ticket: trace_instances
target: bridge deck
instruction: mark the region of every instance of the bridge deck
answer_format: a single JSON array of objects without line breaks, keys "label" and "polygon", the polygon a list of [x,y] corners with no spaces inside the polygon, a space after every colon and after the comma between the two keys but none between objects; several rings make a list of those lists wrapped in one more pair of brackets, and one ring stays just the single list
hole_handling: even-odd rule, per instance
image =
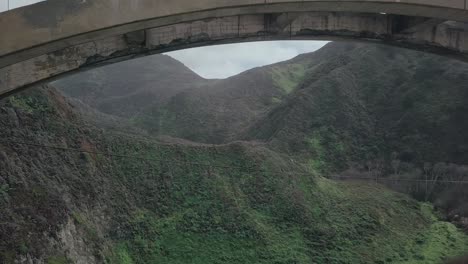
[{"label": "bridge deck", "polygon": [[49,0],[0,14],[0,97],[26,87],[89,67],[168,50],[230,42],[282,39],[345,38],[381,41],[394,45],[447,54],[455,54],[463,60],[468,60],[468,19],[467,0],[257,0],[131,0]]},{"label": "bridge deck", "polygon": [[[140,0],[136,1],[120,0],[49,0],[0,14],[0,56],[36,46],[80,35],[101,31],[98,35],[102,37],[129,31],[198,19],[200,17],[217,17],[235,14],[255,14],[261,12],[282,12],[287,4],[288,11],[327,11],[385,13],[439,18],[451,20],[468,22],[467,0],[320,0],[307,0],[303,1],[285,0],[190,0]],[[77,38],[68,42],[74,45],[96,36],[92,36]]]}]

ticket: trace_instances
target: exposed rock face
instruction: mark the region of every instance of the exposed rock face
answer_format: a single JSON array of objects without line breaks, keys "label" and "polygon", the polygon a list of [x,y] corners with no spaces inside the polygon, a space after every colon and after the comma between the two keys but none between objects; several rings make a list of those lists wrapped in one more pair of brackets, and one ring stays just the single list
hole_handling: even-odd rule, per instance
[{"label": "exposed rock face", "polygon": [[75,226],[75,220],[69,218],[64,227],[60,230],[57,237],[61,245],[59,247],[63,249],[67,252],[67,256],[73,263],[80,264],[91,264],[98,263],[94,254],[94,249],[88,245],[84,239],[83,239],[86,235]]}]

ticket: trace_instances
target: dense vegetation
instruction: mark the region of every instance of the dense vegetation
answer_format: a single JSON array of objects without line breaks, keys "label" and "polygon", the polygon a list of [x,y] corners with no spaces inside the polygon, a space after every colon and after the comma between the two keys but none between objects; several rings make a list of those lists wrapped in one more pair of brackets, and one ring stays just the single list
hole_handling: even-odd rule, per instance
[{"label": "dense vegetation", "polygon": [[[460,215],[468,217],[468,194],[463,185],[447,184],[442,182],[468,181],[468,170],[464,166],[468,157],[468,133],[467,105],[468,95],[468,67],[465,63],[434,55],[383,46],[345,43],[331,43],[317,52],[301,55],[289,61],[254,69],[225,80],[202,80],[187,73],[187,69],[175,62],[169,63],[167,55],[157,59],[172,67],[162,67],[154,77],[163,72],[173,86],[165,82],[152,89],[154,99],[161,91],[174,91],[172,96],[163,96],[164,100],[156,99],[155,103],[142,104],[138,112],[128,111],[133,125],[150,131],[150,135],[166,135],[206,143],[226,143],[236,140],[260,141],[268,143],[270,148],[293,157],[325,175],[334,175],[339,177],[378,178],[392,188],[408,193],[419,200],[435,202],[450,219],[457,218],[460,224],[468,220],[458,219]],[[93,105],[95,100],[108,102],[108,97],[113,98],[112,88],[115,83],[102,80],[133,67],[134,63],[127,66],[116,65],[109,69],[101,70],[100,75],[90,73],[84,78],[76,77],[54,84],[87,104]],[[123,95],[119,88],[117,93],[122,102],[114,103],[117,110],[120,104],[130,105],[135,101],[133,89]],[[95,96],[94,76],[101,76],[99,83],[106,96]],[[120,82],[121,87],[132,87],[133,83],[146,78]],[[189,75],[192,87],[183,86]],[[183,78],[175,78],[174,72],[177,68]],[[125,117],[118,111],[110,111],[109,114]],[[390,180],[405,180],[393,185]],[[185,87],[177,92],[172,87]],[[425,179],[433,181],[426,187]],[[138,82],[138,87],[146,87]],[[75,89],[78,83],[81,89]]]},{"label": "dense vegetation", "polygon": [[[102,69],[53,84],[80,101],[65,98],[52,87],[39,88],[7,98],[0,107],[0,263],[146,263],[436,263],[468,251],[468,236],[453,224],[442,220],[449,214],[461,214],[458,219],[463,219],[463,189],[432,183],[430,197],[417,191],[412,184],[403,184],[394,180],[403,177],[429,177],[463,179],[466,175],[462,163],[466,141],[463,133],[466,91],[463,86],[467,65],[428,55],[388,48],[334,43],[315,53],[302,55],[290,61],[252,70],[225,80],[203,80],[178,63],[161,56]],[[334,181],[327,178],[334,175],[394,179],[386,185],[423,200],[438,201],[436,205],[449,211],[436,211],[430,203],[419,202],[407,195],[395,192],[374,181]],[[134,78],[126,78],[122,72],[137,72],[140,63],[145,65]],[[118,75],[118,82],[110,78]]]}]

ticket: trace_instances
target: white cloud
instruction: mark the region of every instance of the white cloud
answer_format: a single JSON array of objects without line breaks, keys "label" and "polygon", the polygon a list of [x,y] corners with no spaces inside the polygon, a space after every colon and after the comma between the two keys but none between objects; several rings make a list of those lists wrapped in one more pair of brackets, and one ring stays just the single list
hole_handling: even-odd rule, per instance
[{"label": "white cloud", "polygon": [[290,59],[300,54],[314,51],[320,48],[328,42],[322,41],[270,41],[268,42],[256,42],[236,44],[230,44],[189,49],[167,53],[167,54],[183,63],[201,76],[207,78],[226,78],[255,67],[262,66]]},{"label": "white cloud", "polygon": [[7,0],[0,0],[0,12],[6,11],[8,8],[8,4]]},{"label": "white cloud", "polygon": [[10,4],[10,9],[15,8],[32,4],[43,1],[45,0],[9,0]]}]

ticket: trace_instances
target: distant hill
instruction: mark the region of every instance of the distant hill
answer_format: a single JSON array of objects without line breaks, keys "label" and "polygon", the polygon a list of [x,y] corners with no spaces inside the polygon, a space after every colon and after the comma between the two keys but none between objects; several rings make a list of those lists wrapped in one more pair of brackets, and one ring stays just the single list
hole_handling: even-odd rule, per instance
[{"label": "distant hill", "polygon": [[139,59],[111,65],[82,73],[54,82],[54,86],[60,89],[63,93],[80,101],[104,113],[127,118],[131,118],[137,116],[149,106],[166,103],[169,98],[185,90],[194,88],[206,83],[207,81],[193,72],[181,63],[168,56],[162,55],[156,55]]},{"label": "distant hill", "polygon": [[[266,141],[293,152],[313,151],[309,148],[316,144],[320,145],[324,152],[322,156],[336,159],[367,159],[396,152],[400,159],[411,162],[436,161],[450,161],[460,163],[468,161],[468,136],[465,132],[468,128],[468,105],[468,64],[433,55],[401,49],[375,45],[332,43],[319,52],[328,52],[327,58],[307,69],[299,89],[290,94],[287,99],[273,109],[260,121],[252,125],[244,138]],[[307,54],[300,57],[304,62],[316,61],[317,54]],[[331,54],[330,50],[338,51]]]},{"label": "distant hill", "polygon": [[[204,80],[180,63],[166,56],[158,56],[115,65],[59,82],[55,84],[71,96],[105,113],[119,117],[118,121],[92,113],[87,116],[100,119],[99,124],[113,123],[112,128],[124,126],[150,136],[166,136],[210,144],[228,143],[237,140],[265,142],[272,149],[305,163],[313,170],[329,175],[339,174],[368,175],[383,177],[404,177],[416,180],[434,176],[442,167],[450,170],[468,163],[468,104],[468,64],[429,54],[379,45],[334,42],[313,53],[300,55],[288,61],[253,69],[223,80]],[[427,191],[425,186],[406,186],[402,189],[422,199],[440,200],[441,193],[455,193],[452,189],[438,186]],[[444,195],[444,201],[438,201],[454,215],[458,213],[468,214],[468,209],[452,201]],[[460,167],[457,173],[468,179],[468,174]],[[468,193],[462,192],[456,196],[468,199]]]},{"label": "distant hill", "polygon": [[272,65],[253,69],[224,80],[204,80],[182,64],[167,56],[157,56],[114,65],[65,79],[53,84],[68,95],[104,113],[126,118],[128,125],[148,130],[151,135],[166,135],[206,143],[225,143],[235,140],[260,140],[289,153],[309,154],[317,151],[310,149],[311,145],[320,144],[325,152],[319,155],[342,167],[351,159],[369,159],[395,152],[402,159],[408,161],[451,161],[463,164],[468,158],[468,121],[465,117],[468,107],[465,103],[468,98],[468,65],[435,55],[384,46],[334,42],[315,52],[301,55],[291,60]]}]

